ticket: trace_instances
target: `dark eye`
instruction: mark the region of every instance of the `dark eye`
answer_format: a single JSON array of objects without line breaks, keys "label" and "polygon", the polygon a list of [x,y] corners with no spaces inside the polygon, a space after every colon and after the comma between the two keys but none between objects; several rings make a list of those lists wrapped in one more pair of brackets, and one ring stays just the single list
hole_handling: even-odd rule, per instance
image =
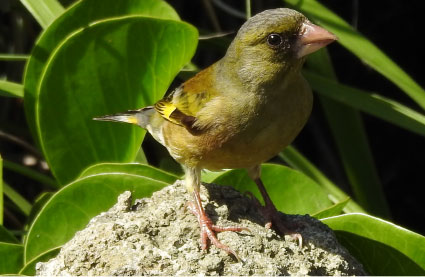
[{"label": "dark eye", "polygon": [[282,44],[283,40],[281,35],[280,34],[272,33],[273,34],[269,34],[267,38],[267,42],[269,45],[274,47],[279,46]]}]

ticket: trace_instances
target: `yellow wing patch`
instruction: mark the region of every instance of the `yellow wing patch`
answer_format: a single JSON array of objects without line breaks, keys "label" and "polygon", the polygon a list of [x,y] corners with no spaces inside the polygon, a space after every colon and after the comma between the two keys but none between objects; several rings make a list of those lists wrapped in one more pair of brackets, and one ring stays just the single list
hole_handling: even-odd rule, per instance
[{"label": "yellow wing patch", "polygon": [[173,112],[177,111],[177,107],[172,104],[164,99],[159,101],[154,105],[155,109],[160,115],[166,119],[176,124],[181,125],[182,125],[181,122],[172,116]]},{"label": "yellow wing patch", "polygon": [[215,75],[214,74],[214,64],[206,69],[200,72],[173,91],[167,96],[154,105],[156,111],[165,119],[171,122],[187,128],[190,132],[197,133],[201,131],[196,123],[198,119],[196,117],[199,111],[205,107],[206,103],[212,99],[217,93],[212,86]]}]

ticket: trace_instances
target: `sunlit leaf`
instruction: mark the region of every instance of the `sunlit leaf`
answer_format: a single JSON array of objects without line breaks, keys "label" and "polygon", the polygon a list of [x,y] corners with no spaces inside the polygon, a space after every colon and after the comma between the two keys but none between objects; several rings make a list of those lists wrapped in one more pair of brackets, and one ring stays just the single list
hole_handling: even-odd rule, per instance
[{"label": "sunlit leaf", "polygon": [[129,163],[125,164],[121,163],[101,163],[92,166],[83,171],[79,178],[82,178],[87,176],[99,174],[107,172],[125,172],[128,174],[136,175],[140,175],[151,178],[155,180],[162,181],[167,183],[171,183],[175,182],[178,178],[177,176],[173,175],[168,172],[163,171],[159,169],[145,164],[133,163]]},{"label": "sunlit leaf", "polygon": [[42,27],[45,28],[55,20],[64,10],[61,4],[56,0],[19,0],[27,9]]},{"label": "sunlit leaf", "polygon": [[[263,164],[261,168],[261,177],[266,189],[277,209],[283,212],[291,214],[312,214],[328,207],[332,205],[323,189],[314,181],[305,175],[297,171],[284,166],[272,164]],[[241,192],[249,191],[258,199],[262,202],[262,198],[255,184],[248,176],[246,170],[230,170],[222,174],[211,182],[223,185],[228,185],[233,187]]]},{"label": "sunlit leaf", "polygon": [[[292,146],[288,146],[278,155],[292,167],[302,172],[311,178],[320,185],[327,194],[329,199],[334,203],[338,203],[350,197],[330,180],[313,164],[297,150]],[[363,208],[351,199],[350,199],[345,208],[344,209],[345,212],[365,212]]]},{"label": "sunlit leaf", "polygon": [[35,124],[35,107],[38,100],[40,77],[47,62],[54,49],[68,36],[74,32],[89,25],[91,23],[101,19],[117,17],[127,15],[143,15],[157,18],[179,20],[179,17],[172,7],[162,0],[145,0],[141,1],[125,0],[91,0],[87,1],[79,1],[69,8],[50,25],[40,36],[32,50],[31,55],[26,67],[24,79],[25,99],[24,103],[27,121],[34,138],[38,140]]},{"label": "sunlit leaf", "polygon": [[[50,198],[40,211],[30,228],[25,243],[25,259],[26,263],[45,252],[62,245],[74,236],[76,231],[83,229],[87,224],[91,218],[107,210],[115,204],[119,195],[125,191],[131,191],[134,199],[151,196],[153,192],[162,188],[172,183],[175,179],[167,173],[150,167],[148,172],[146,166],[140,165],[100,165],[89,169],[93,175],[86,175],[63,188]],[[108,171],[101,172],[102,168]],[[153,176],[158,179],[152,179]],[[161,181],[168,180],[168,182]]]},{"label": "sunlit leaf", "polygon": [[36,119],[41,147],[52,172],[62,185],[78,176],[84,168],[92,164],[102,162],[128,162],[133,161],[141,144],[145,131],[136,126],[106,122],[97,122],[92,119],[99,116],[147,106],[162,97],[175,75],[192,56],[196,47],[197,30],[190,25],[182,22],[137,16],[133,16],[100,21],[74,33],[61,44],[50,58],[42,77],[38,104],[36,108]]},{"label": "sunlit leaf", "polygon": [[16,97],[20,98],[24,97],[24,90],[22,85],[17,83],[8,81],[0,80],[0,96]]},{"label": "sunlit leaf", "polygon": [[347,204],[349,202],[350,198],[348,198],[346,199],[320,211],[316,212],[317,213],[312,214],[312,217],[319,219],[333,216],[340,215]]},{"label": "sunlit leaf", "polygon": [[340,242],[364,265],[366,270],[372,275],[425,275],[425,237],[384,220],[369,215],[361,214],[347,214],[323,219],[322,222],[326,224],[334,230]]}]

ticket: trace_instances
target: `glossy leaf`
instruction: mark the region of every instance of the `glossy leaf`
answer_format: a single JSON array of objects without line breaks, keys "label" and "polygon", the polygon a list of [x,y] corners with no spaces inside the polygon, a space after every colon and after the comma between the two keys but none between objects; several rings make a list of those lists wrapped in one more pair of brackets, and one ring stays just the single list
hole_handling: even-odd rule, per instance
[{"label": "glossy leaf", "polygon": [[38,140],[35,124],[35,107],[38,100],[40,77],[47,62],[49,57],[55,48],[68,36],[79,29],[87,26],[91,23],[102,19],[122,16],[125,15],[142,15],[166,19],[180,20],[174,9],[165,2],[161,0],[145,0],[141,1],[125,0],[90,0],[88,1],[79,1],[68,9],[59,17],[43,32],[32,50],[31,55],[26,67],[24,79],[25,99],[24,103],[27,121],[34,138]]},{"label": "glossy leaf", "polygon": [[[271,198],[277,209],[283,212],[293,214],[312,214],[332,205],[326,194],[318,184],[305,175],[297,171],[284,166],[272,164],[263,164],[261,168],[261,178]],[[228,185],[233,187],[241,192],[249,191],[258,199],[263,203],[261,196],[255,184],[248,176],[245,170],[230,170],[213,180],[213,183],[224,185]]]},{"label": "glossy leaf", "polygon": [[[334,203],[338,203],[350,197],[330,180],[313,164],[304,156],[297,150],[292,146],[287,146],[279,155],[282,159],[292,167],[302,172],[311,178],[321,186],[324,191],[328,194],[328,198]],[[363,208],[354,201],[351,198],[344,209],[344,211],[348,213],[351,212],[366,212]]]},{"label": "glossy leaf", "polygon": [[345,104],[377,117],[412,132],[425,136],[425,116],[396,101],[386,98],[376,93],[362,90],[349,86],[338,83],[328,78],[320,76],[313,72],[305,70],[304,75],[314,90],[322,95],[334,100]]},{"label": "glossy leaf", "polygon": [[178,177],[169,173],[156,168],[145,164],[133,163],[122,164],[120,163],[100,163],[102,164],[97,164],[90,167],[83,171],[79,178],[82,178],[87,176],[99,174],[107,172],[124,172],[128,174],[137,175],[141,175],[156,180],[168,183],[174,183],[178,178]]},{"label": "glossy leaf", "polygon": [[39,262],[46,262],[55,257],[59,254],[60,250],[60,247],[58,247],[43,253],[27,263],[24,266],[19,272],[19,275],[34,276],[36,275],[36,264]]},{"label": "glossy leaf", "polygon": [[8,81],[0,80],[0,96],[16,97],[20,98],[24,97],[24,90],[22,85],[17,83]]},{"label": "glossy leaf", "polygon": [[419,105],[425,109],[425,91],[406,73],[384,53],[369,40],[357,31],[344,20],[316,0],[284,0],[290,6],[302,12],[310,19],[337,35],[339,39],[338,42],[367,64],[394,83],[415,101]]},{"label": "glossy leaf", "polygon": [[322,222],[326,224],[334,230],[340,242],[364,265],[366,270],[372,275],[425,275],[425,237],[394,224],[372,216],[363,214],[347,214],[323,219]]},{"label": "glossy leaf", "polygon": [[27,227],[26,229],[33,223],[34,219],[35,219],[42,208],[47,202],[54,194],[53,192],[42,192],[36,199],[32,207],[29,215],[27,219]]},{"label": "glossy leaf", "polygon": [[[83,229],[87,224],[91,218],[107,210],[115,204],[119,195],[125,191],[131,191],[134,199],[151,196],[153,192],[173,183],[171,182],[158,181],[161,180],[171,180],[170,175],[161,171],[151,168],[150,170],[155,172],[146,173],[147,176],[136,174],[144,171],[144,169],[139,169],[133,165],[109,167],[109,171],[101,173],[100,168],[105,165],[100,165],[99,167],[91,169],[94,174],[85,176],[64,187],[48,200],[35,219],[29,230],[25,243],[25,259],[26,263],[45,252],[56,247],[60,246],[72,238],[76,231]],[[156,176],[158,180],[153,179],[149,176]]]},{"label": "glossy leaf", "polygon": [[42,28],[46,28],[52,22],[65,10],[61,5],[58,0],[19,0],[28,10],[42,27]]},{"label": "glossy leaf", "polygon": [[23,265],[23,246],[19,244],[14,244],[10,243],[0,242],[0,274],[17,274]]},{"label": "glossy leaf", "polygon": [[312,214],[312,217],[319,219],[320,219],[333,216],[340,215],[347,204],[349,202],[350,198],[348,198],[346,199],[320,211],[316,212],[317,213]]},{"label": "glossy leaf", "polygon": [[50,58],[42,77],[38,104],[36,108],[36,119],[41,147],[52,172],[62,185],[78,176],[84,168],[92,164],[102,162],[129,162],[134,160],[145,132],[140,127],[108,122],[100,122],[92,120],[94,117],[147,106],[162,97],[175,75],[192,56],[196,47],[197,32],[195,28],[185,23],[175,21],[136,16],[132,16],[97,22],[73,34],[64,41]]},{"label": "glossy leaf", "polygon": [[204,170],[203,172],[202,170],[201,178],[202,182],[208,183],[212,183],[215,179],[224,174],[228,171],[226,170],[218,171],[214,171]]}]

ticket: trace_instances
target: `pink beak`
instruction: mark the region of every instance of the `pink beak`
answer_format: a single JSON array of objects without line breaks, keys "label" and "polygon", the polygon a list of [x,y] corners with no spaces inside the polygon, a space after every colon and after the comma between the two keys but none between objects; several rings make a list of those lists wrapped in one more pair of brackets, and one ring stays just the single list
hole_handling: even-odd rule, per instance
[{"label": "pink beak", "polygon": [[302,25],[299,38],[297,43],[298,47],[297,53],[297,57],[301,58],[318,50],[324,47],[338,39],[335,35],[325,29],[314,24],[306,20]]}]

